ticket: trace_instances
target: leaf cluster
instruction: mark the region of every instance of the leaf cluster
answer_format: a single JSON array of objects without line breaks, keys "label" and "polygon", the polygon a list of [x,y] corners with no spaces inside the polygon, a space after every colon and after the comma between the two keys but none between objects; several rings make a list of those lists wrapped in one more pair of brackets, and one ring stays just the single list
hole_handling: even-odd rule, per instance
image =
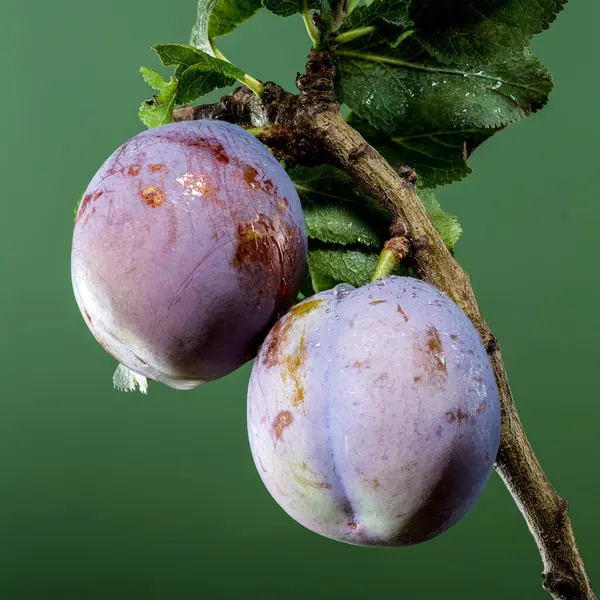
[{"label": "leaf cluster", "polygon": [[[453,249],[462,231],[456,218],[443,212],[432,191],[437,186],[459,181],[472,172],[467,161],[476,148],[503,128],[534,113],[546,104],[553,83],[549,73],[529,48],[531,37],[547,28],[567,0],[417,0],[370,0],[359,2],[350,1],[335,42],[336,61],[336,95],[350,110],[347,121],[396,168],[408,166],[417,172],[420,197],[447,247]],[[298,166],[289,171],[303,203],[309,240],[308,276],[304,292],[308,294],[345,282],[360,286],[371,278],[390,223],[390,216],[365,195],[343,171],[328,165],[310,168]],[[213,40],[230,33],[262,7],[284,18],[301,13],[310,31],[310,11],[320,11],[320,22],[329,27],[333,21],[329,0],[199,0],[197,16],[189,44],[166,44],[153,46],[163,65],[176,68],[174,74],[167,82],[156,72],[142,66],[142,76],[158,92],[140,107],[140,118],[148,128],[171,122],[173,107],[193,102],[211,91],[241,81],[260,95],[260,87],[252,87],[252,78],[226,60],[216,48]]]}]

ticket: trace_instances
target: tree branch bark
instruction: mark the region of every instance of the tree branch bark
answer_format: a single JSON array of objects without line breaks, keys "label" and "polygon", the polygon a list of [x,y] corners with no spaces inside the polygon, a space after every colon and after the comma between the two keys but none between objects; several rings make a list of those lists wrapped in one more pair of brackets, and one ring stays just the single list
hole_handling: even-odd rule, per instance
[{"label": "tree branch bark", "polygon": [[524,517],[538,547],[543,563],[542,586],[557,600],[596,600],[573,534],[565,500],[558,495],[545,475],[530,445],[518,416],[508,381],[499,345],[482,316],[468,276],[449,252],[431,221],[410,177],[403,177],[341,117],[333,87],[335,67],[332,52],[312,50],[308,60],[305,73],[297,79],[300,96],[289,94],[274,84],[266,83],[261,107],[256,105],[257,99],[251,94],[238,90],[215,105],[194,108],[182,107],[175,111],[173,120],[186,120],[198,118],[222,118],[249,128],[273,124],[259,139],[289,160],[306,163],[329,162],[338,166],[351,176],[363,190],[389,210],[396,222],[404,224],[410,239],[418,241],[413,247],[413,263],[420,277],[445,292],[470,318],[477,330],[493,367],[500,394],[502,417],[501,443],[495,467]]}]

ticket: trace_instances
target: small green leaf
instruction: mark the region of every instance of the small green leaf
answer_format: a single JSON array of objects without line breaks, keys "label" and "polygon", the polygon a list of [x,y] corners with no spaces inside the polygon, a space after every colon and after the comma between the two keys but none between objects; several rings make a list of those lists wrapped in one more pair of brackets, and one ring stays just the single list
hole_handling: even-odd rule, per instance
[{"label": "small green leaf", "polygon": [[[233,84],[235,80],[213,70],[213,65],[203,62],[188,67],[180,76],[177,97],[177,103],[182,104],[189,103],[205,95],[211,91],[218,88],[226,87]],[[217,58],[212,60],[218,61]],[[224,61],[220,61],[227,65]]]},{"label": "small green leaf", "polygon": [[472,172],[467,162],[474,150],[499,129],[464,129],[441,131],[433,129],[416,134],[408,135],[399,134],[389,135],[374,128],[366,121],[352,113],[347,120],[367,141],[381,153],[391,166],[397,170],[403,166],[409,166],[417,172],[419,185],[430,188],[459,181]]},{"label": "small green leaf", "polygon": [[418,38],[429,51],[441,60],[454,63],[467,61],[471,58],[483,59],[503,54],[520,51],[527,46],[532,35],[544,31],[554,20],[565,4],[567,0],[468,0],[411,0],[410,15],[416,26]]},{"label": "small green leaf", "polygon": [[176,73],[178,81],[178,87],[176,100],[179,105],[192,102],[215,89],[233,85],[236,79],[241,79],[245,77],[245,73],[227,61],[220,59],[188,45],[174,44],[157,45],[153,48],[159,56],[163,64],[167,66],[177,65]]},{"label": "small green leaf", "polygon": [[145,67],[141,67],[140,71],[144,79],[148,84],[159,92],[160,94],[154,95],[152,99],[144,101],[139,110],[139,117],[146,127],[151,128],[172,122],[172,114],[175,103],[175,99],[177,92],[177,82],[173,76],[168,82],[164,81],[161,75],[155,71]]},{"label": "small green leaf", "polygon": [[319,241],[342,245],[359,244],[376,248],[380,247],[382,242],[375,228],[355,210],[351,206],[337,203],[309,203],[304,206],[304,214],[308,237]]},{"label": "small green leaf", "polygon": [[309,252],[308,259],[308,267],[313,288],[316,293],[331,288],[340,283],[348,283],[356,287],[362,286],[369,282],[379,259],[377,253],[352,250],[348,251],[341,249],[316,249]]},{"label": "small green leaf", "polygon": [[436,198],[432,190],[419,188],[417,191],[419,196],[422,201],[433,224],[439,233],[445,245],[451,250],[453,250],[462,233],[462,229],[457,218],[444,212]]},{"label": "small green leaf", "polygon": [[[205,59],[206,53],[192,46],[183,44],[160,44],[152,47],[159,57],[163,65],[168,66],[180,66],[188,67]],[[211,54],[210,58],[214,58]]]},{"label": "small green leaf", "polygon": [[449,131],[479,129],[496,129],[527,116],[545,105],[552,86],[552,79],[543,65],[529,51],[490,61],[460,66],[450,66],[440,63],[422,51],[416,56],[409,56],[404,45],[393,51],[386,43],[360,50],[343,50],[338,52],[337,74],[337,91],[341,101],[376,128],[391,135],[401,130],[405,136],[433,131]]}]

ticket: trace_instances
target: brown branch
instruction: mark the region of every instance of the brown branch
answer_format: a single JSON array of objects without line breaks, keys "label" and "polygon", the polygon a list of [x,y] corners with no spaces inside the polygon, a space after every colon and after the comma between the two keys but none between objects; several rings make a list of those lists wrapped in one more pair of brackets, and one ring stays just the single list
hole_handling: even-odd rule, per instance
[{"label": "brown branch", "polygon": [[414,187],[414,178],[409,170],[400,174],[341,117],[333,89],[334,63],[330,52],[312,50],[305,73],[298,78],[299,97],[288,94],[273,84],[266,84],[262,109],[221,108],[195,109],[178,109],[174,117],[180,121],[201,113],[206,118],[223,113],[228,121],[236,110],[247,120],[234,121],[246,126],[256,126],[256,118],[248,125],[248,114],[280,125],[278,143],[287,136],[286,151],[298,161],[329,162],[342,168],[369,194],[391,212],[395,223],[402,224],[398,235],[408,234],[412,244],[414,265],[421,278],[442,290],[458,304],[475,325],[492,364],[499,389],[502,413],[501,443],[495,467],[522,513],[537,544],[543,563],[542,586],[557,600],[596,600],[574,537],[567,509],[567,502],[558,495],[543,472],[535,456],[519,419],[508,381],[499,345],[482,316],[468,276],[449,252],[431,221]]}]

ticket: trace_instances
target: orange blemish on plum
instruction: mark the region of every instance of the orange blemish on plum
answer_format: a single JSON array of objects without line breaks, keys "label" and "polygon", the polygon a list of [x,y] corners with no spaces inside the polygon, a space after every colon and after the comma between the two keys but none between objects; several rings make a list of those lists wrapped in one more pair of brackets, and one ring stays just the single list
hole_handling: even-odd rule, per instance
[{"label": "orange blemish on plum", "polygon": [[230,164],[230,159],[225,150],[224,146],[219,142],[213,139],[214,140],[208,140],[200,145],[213,153],[214,156],[217,161],[223,164]]},{"label": "orange blemish on plum", "polygon": [[445,355],[439,332],[434,326],[427,329],[427,339],[426,343],[429,355],[431,359],[431,367],[434,368],[440,372],[446,374],[447,372],[447,367],[445,359]]},{"label": "orange blemish on plum", "polygon": [[287,369],[287,374],[291,378],[293,389],[293,394],[291,402],[293,408],[297,408],[304,404],[305,398],[305,391],[302,379],[302,368],[307,357],[306,344],[306,340],[304,335],[302,335],[299,342],[297,351],[285,357],[285,365]]},{"label": "orange blemish on plum", "polygon": [[142,197],[145,201],[150,207],[155,208],[159,206],[163,203],[165,198],[165,194],[163,190],[152,185],[148,185],[140,193]]},{"label": "orange blemish on plum", "polygon": [[244,180],[248,186],[254,188],[258,188],[258,180],[257,182],[258,173],[257,169],[251,166],[244,167],[243,176]]},{"label": "orange blemish on plum", "polygon": [[[258,189],[269,195],[276,195],[277,191],[275,185],[271,179],[260,179],[258,170],[254,167],[248,165],[243,167],[243,179],[250,188],[254,189]],[[287,204],[287,200],[280,199],[282,203]]]},{"label": "orange blemish on plum", "polygon": [[382,303],[386,303],[388,301],[386,300],[377,300],[369,302],[370,305],[377,305]]},{"label": "orange blemish on plum", "polygon": [[405,322],[408,322],[409,318],[408,317],[400,305],[398,303],[397,308],[397,312],[401,314],[404,319]]},{"label": "orange blemish on plum", "polygon": [[281,411],[277,416],[273,425],[273,428],[275,432],[276,439],[281,440],[283,431],[285,428],[290,426],[293,420],[291,412],[287,411]]},{"label": "orange blemish on plum", "polygon": [[131,176],[136,176],[140,173],[141,167],[142,166],[138,164],[130,166],[127,170],[127,173]]},{"label": "orange blemish on plum", "polygon": [[365,367],[369,366],[369,361],[367,360],[363,361],[355,361],[352,365],[353,368],[358,368]]},{"label": "orange blemish on plum", "polygon": [[465,423],[469,421],[470,415],[462,410],[462,408],[458,408],[456,412],[452,410],[446,412],[446,419],[448,423],[453,423],[457,420],[459,424]]},{"label": "orange blemish on plum", "polygon": [[431,325],[426,332],[424,343],[420,339],[415,348],[415,366],[421,371],[419,374],[423,379],[423,383],[442,388],[446,382],[448,373],[447,372],[446,358],[439,331]]},{"label": "orange blemish on plum", "polygon": [[263,363],[268,369],[280,363],[281,353],[288,340],[288,335],[293,325],[297,319],[308,314],[323,304],[325,300],[317,299],[309,299],[298,304],[288,311],[286,316],[280,319],[272,329],[261,351],[261,359]]},{"label": "orange blemish on plum", "polygon": [[149,167],[150,171],[153,172],[158,172],[164,169],[165,167],[164,163],[160,163],[158,164],[151,164]]},{"label": "orange blemish on plum", "polygon": [[[79,222],[80,218],[84,215],[90,204],[94,202],[104,194],[103,189],[92,194],[86,194],[81,200],[77,215],[76,222]],[[94,207],[92,214],[96,211]]]},{"label": "orange blemish on plum", "polygon": [[275,228],[273,222],[262,213],[257,220],[249,221],[245,221],[238,224],[236,235],[236,246],[232,262],[233,267],[239,268],[249,263],[256,263],[266,267],[271,265],[277,260],[279,253],[279,246],[275,234]]},{"label": "orange blemish on plum", "polygon": [[92,199],[92,195],[90,194],[86,194],[81,201],[78,213],[77,220],[78,221],[79,221],[86,211],[88,207],[88,206]]}]

